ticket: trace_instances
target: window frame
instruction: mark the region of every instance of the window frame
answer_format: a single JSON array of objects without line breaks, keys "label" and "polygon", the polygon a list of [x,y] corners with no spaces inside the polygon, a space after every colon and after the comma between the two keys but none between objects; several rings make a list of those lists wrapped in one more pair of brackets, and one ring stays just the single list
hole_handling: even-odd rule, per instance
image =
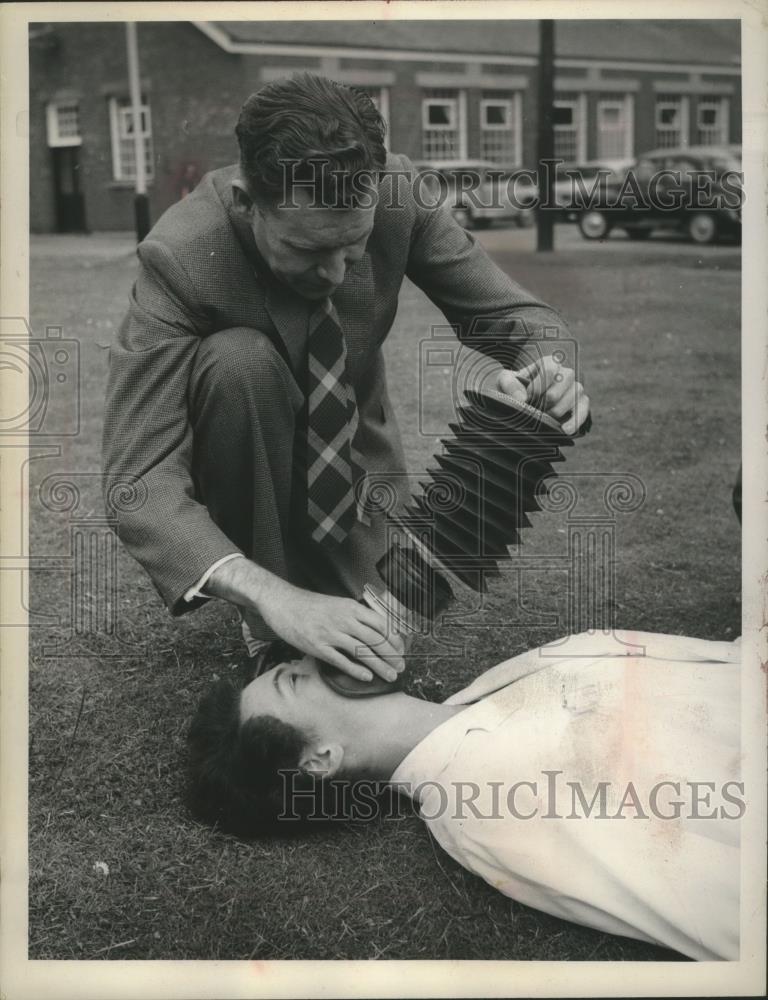
[{"label": "window frame", "polygon": [[[466,89],[446,88],[427,88],[421,95],[421,143],[422,159],[427,161],[445,159],[466,159],[468,142],[467,113],[467,93]],[[430,125],[427,121],[427,108],[434,105],[447,105],[452,108],[452,124]],[[428,147],[432,145],[429,138],[436,139],[441,136],[450,136],[445,145],[452,146],[450,154],[436,152]]]},{"label": "window frame", "polygon": [[[623,133],[623,148],[622,157],[628,159],[633,158],[634,142],[634,103],[632,94],[627,93],[622,96],[599,97],[596,104],[597,154],[599,158],[610,159],[609,155],[604,157],[600,149],[602,137],[609,133]],[[620,126],[605,128],[601,118],[605,108],[617,108],[620,113]]]},{"label": "window frame", "polygon": [[[659,130],[670,131],[681,130],[683,122],[682,107],[682,101],[664,100],[666,101],[657,101],[655,109],[655,128]],[[660,120],[660,112],[664,110],[674,110],[679,117],[679,121],[672,124],[666,123]]]},{"label": "window frame", "polygon": [[[727,144],[729,132],[729,101],[725,95],[714,95],[706,97],[699,97],[696,107],[695,127],[697,142],[704,144]],[[717,119],[715,125],[706,125],[701,122],[701,110],[715,110]],[[711,132],[717,130],[720,136],[714,143],[708,137],[705,141],[702,137],[701,132]]]},{"label": "window frame", "polygon": [[[459,121],[459,100],[457,96],[456,98],[422,98],[422,128],[426,131],[455,131],[458,133],[460,128]],[[446,124],[429,123],[427,109],[433,106],[448,106],[451,110],[450,123]]]},{"label": "window frame", "polygon": [[[515,125],[514,100],[507,98],[484,98],[480,100],[480,125],[481,131],[502,131],[513,130]],[[486,117],[486,112],[489,106],[499,106],[504,107],[506,114],[504,124],[489,124]]]},{"label": "window frame", "polygon": [[557,124],[553,123],[553,131],[556,136],[558,132],[573,131],[575,142],[575,162],[584,162],[587,158],[586,150],[587,146],[587,93],[578,91],[574,96],[560,97],[555,94],[553,101],[553,108],[560,107],[571,107],[573,111],[573,122],[568,125]]},{"label": "window frame", "polygon": [[[669,143],[670,148],[676,146],[686,147],[690,145],[689,100],[687,95],[682,95],[678,97],[669,95],[660,97],[657,96],[654,111],[654,121],[656,144],[664,148],[664,142],[659,141],[661,134],[678,133],[678,141]],[[679,115],[679,124],[671,126],[661,123],[659,116],[663,108],[673,108],[677,110]]]},{"label": "window frame", "polygon": [[[121,150],[121,143],[133,140],[134,136],[126,126],[132,115],[132,108],[128,97],[111,96],[109,100],[109,114],[113,180],[117,183],[131,184],[136,180],[135,167],[132,175],[125,173]],[[142,95],[140,109],[140,121],[143,125],[142,137],[148,141],[145,150],[149,147],[150,151],[145,168],[145,180],[148,186],[154,181],[154,151],[152,127],[151,107],[146,95]]]},{"label": "window frame", "polygon": [[[49,148],[61,148],[82,146],[82,136],[80,118],[80,108],[79,101],[74,99],[60,99],[51,101],[46,106],[46,123],[47,143]],[[65,108],[72,108],[76,109],[78,130],[76,136],[62,136],[59,130],[59,112]]]}]

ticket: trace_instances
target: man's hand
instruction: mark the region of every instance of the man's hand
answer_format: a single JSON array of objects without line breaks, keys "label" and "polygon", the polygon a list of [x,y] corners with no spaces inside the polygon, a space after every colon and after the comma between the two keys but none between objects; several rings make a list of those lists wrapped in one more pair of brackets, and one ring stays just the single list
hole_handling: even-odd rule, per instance
[{"label": "man's hand", "polygon": [[261,599],[259,610],[265,622],[280,637],[303,652],[329,664],[358,679],[371,680],[373,672],[388,681],[394,681],[404,667],[404,645],[400,635],[387,634],[387,624],[383,617],[368,607],[351,599],[326,596],[300,589],[281,580],[278,586],[270,589],[269,597]]},{"label": "man's hand", "polygon": [[562,425],[564,433],[572,436],[584,424],[589,414],[590,402],[582,384],[576,380],[574,370],[559,364],[552,356],[547,356],[519,370],[506,370],[500,373],[497,384],[498,390],[521,402],[526,402],[560,421],[567,417]]},{"label": "man's hand", "polygon": [[387,633],[387,623],[380,614],[351,599],[325,596],[296,587],[246,558],[237,558],[224,563],[213,572],[205,587],[206,593],[227,600],[243,609],[252,608],[280,638],[301,651],[317,658],[361,680],[370,680],[373,672],[391,682],[404,668],[404,645],[400,635]]}]

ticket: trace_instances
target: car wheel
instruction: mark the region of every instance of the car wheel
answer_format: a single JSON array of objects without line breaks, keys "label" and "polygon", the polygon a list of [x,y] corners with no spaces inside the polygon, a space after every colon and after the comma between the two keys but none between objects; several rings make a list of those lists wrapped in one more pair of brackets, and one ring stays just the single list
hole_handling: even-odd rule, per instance
[{"label": "car wheel", "polygon": [[626,227],[626,233],[631,240],[645,240],[649,238],[651,234],[651,229],[647,229],[630,227]]},{"label": "car wheel", "polygon": [[470,209],[462,206],[458,206],[453,209],[453,217],[464,229],[472,229],[474,225],[474,221],[472,213]]},{"label": "car wheel", "polygon": [[699,244],[708,244],[713,243],[717,239],[718,233],[717,221],[712,214],[701,212],[697,212],[690,216],[686,225],[687,233],[693,242]]},{"label": "car wheel", "polygon": [[607,237],[611,228],[609,221],[603,213],[594,210],[586,212],[579,216],[578,225],[579,229],[583,237],[589,240],[598,240]]}]

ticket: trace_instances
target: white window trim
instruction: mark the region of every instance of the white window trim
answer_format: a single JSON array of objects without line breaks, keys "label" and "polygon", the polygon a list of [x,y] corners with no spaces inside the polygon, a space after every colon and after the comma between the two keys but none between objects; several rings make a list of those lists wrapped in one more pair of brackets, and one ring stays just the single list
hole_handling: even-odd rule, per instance
[{"label": "white window trim", "polygon": [[701,121],[701,112],[704,110],[710,110],[714,109],[718,113],[720,110],[719,102],[706,101],[706,103],[699,101],[697,105],[696,122],[697,129],[702,129],[721,128],[721,123],[719,119],[719,114],[716,115],[716,120],[714,124],[708,124]]},{"label": "white window trim", "polygon": [[[455,98],[422,98],[422,128],[426,131],[460,131],[460,94],[459,99]],[[446,106],[450,108],[450,122],[447,124],[435,124],[429,122],[428,108],[436,105]]]},{"label": "white window trim", "polygon": [[[671,131],[681,129],[683,116],[682,111],[682,99],[678,101],[657,101],[655,108],[655,128],[660,131]],[[679,123],[670,125],[661,119],[661,112],[671,109],[679,113]]]},{"label": "white window trim", "polygon": [[468,155],[467,128],[467,98],[466,91],[462,89],[458,94],[458,113],[459,158],[466,159]]},{"label": "white window trim", "polygon": [[[483,98],[480,102],[480,116],[481,134],[486,132],[491,133],[502,131],[509,131],[513,137],[514,158],[509,162],[509,166],[519,167],[523,164],[522,145],[522,107],[523,93],[515,90],[509,97],[491,98]],[[505,104],[509,107],[508,124],[503,126],[494,125],[490,126],[484,125],[484,106],[490,105]]]},{"label": "white window trim", "polygon": [[[133,138],[127,134],[121,135],[121,127],[123,122],[127,120],[126,111],[130,113],[131,109],[120,105],[120,99],[112,96],[109,101],[110,136],[111,140],[113,179],[117,182],[133,182],[135,178],[124,176],[120,151],[121,138],[124,141]],[[152,140],[151,109],[147,103],[142,103],[140,110],[140,123],[143,119],[146,123],[146,127],[142,133],[143,137]],[[146,178],[148,184],[154,180],[154,171],[148,171]]]},{"label": "white window trim", "polygon": [[[585,161],[587,157],[586,147],[587,131],[586,127],[587,101],[587,93],[579,93],[575,99],[569,98],[562,99],[555,97],[553,103],[554,107],[573,107],[576,118],[576,157],[578,161]],[[571,126],[553,125],[554,131],[573,128]]]},{"label": "white window trim", "polygon": [[[514,100],[506,98],[492,99],[485,98],[480,100],[480,123],[482,131],[506,131],[511,130],[514,126]],[[489,124],[486,119],[486,111],[489,106],[503,106],[505,109],[505,122],[501,124]]]},{"label": "white window trim", "polygon": [[659,122],[659,110],[665,107],[673,107],[679,109],[680,115],[680,122],[679,127],[680,139],[677,145],[684,147],[689,146],[689,98],[686,96],[681,96],[678,101],[666,100],[657,100],[655,108],[655,127],[657,132],[667,132],[678,131],[678,127],[665,125]]},{"label": "white window trim", "polygon": [[60,136],[58,129],[58,110],[63,107],[77,107],[79,112],[79,106],[77,101],[69,100],[61,100],[48,103],[46,110],[47,141],[49,148],[58,148],[82,146],[82,137],[79,133],[75,136]]},{"label": "white window trim", "polygon": [[718,108],[719,114],[719,127],[722,137],[720,141],[724,143],[728,143],[729,129],[729,99],[725,96],[715,96],[707,98],[700,98],[697,104],[696,115],[696,127],[697,131],[708,130],[713,127],[701,124],[700,114],[702,108],[713,107]]},{"label": "white window trim", "polygon": [[604,108],[609,107],[620,108],[623,117],[624,135],[624,146],[623,155],[625,159],[633,157],[634,139],[634,101],[631,94],[627,94],[622,98],[600,98],[597,103],[597,123],[598,137],[602,128],[601,115]]},{"label": "white window trim", "polygon": [[635,154],[635,99],[632,93],[625,94],[627,122],[627,137],[625,147],[625,157],[629,159],[633,158]]},{"label": "white window trim", "polygon": [[[117,107],[119,137],[124,140],[131,140],[134,136],[129,133],[127,125],[132,116],[133,111],[130,106]],[[152,134],[151,123],[151,115],[150,108],[146,105],[141,105],[140,110],[140,122],[145,121],[147,126],[140,131],[143,138],[151,138]]]},{"label": "white window trim", "polygon": [[723,118],[722,129],[725,144],[728,144],[730,139],[730,101],[728,97],[724,96],[722,98],[722,109]]}]

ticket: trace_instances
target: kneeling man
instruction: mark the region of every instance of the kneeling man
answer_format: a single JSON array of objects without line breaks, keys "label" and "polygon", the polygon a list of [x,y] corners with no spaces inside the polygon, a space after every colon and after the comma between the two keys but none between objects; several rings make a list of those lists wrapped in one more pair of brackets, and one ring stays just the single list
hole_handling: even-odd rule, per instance
[{"label": "kneeling man", "polygon": [[346,781],[352,789],[380,781],[411,797],[438,842],[454,859],[517,901],[589,927],[666,946],[698,960],[736,959],[739,953],[739,821],[744,812],[743,787],[739,780],[739,644],[633,632],[608,635],[586,633],[526,653],[497,665],[441,705],[396,692],[362,699],[342,697],[327,680],[326,669],[310,658],[285,659],[240,690],[222,681],[203,700],[190,731],[193,801],[199,815],[237,833],[296,828],[290,790],[296,795],[295,777]]}]

